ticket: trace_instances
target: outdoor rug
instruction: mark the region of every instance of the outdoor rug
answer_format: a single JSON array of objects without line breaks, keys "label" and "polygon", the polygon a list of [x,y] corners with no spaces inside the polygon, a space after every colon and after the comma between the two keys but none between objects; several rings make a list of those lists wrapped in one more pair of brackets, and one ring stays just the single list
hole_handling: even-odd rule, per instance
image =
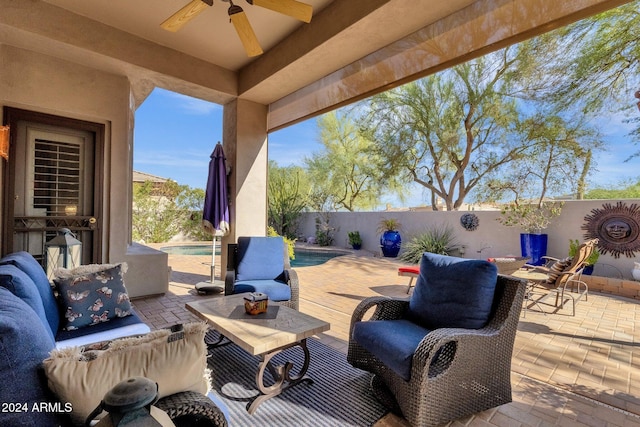
[{"label": "outdoor rug", "polygon": [[[375,398],[370,391],[371,374],[348,365],[345,355],[319,342],[312,337],[306,341],[312,358],[306,375],[313,379],[313,383],[303,382],[262,403],[252,415],[247,412],[246,406],[258,393],[255,382],[259,358],[251,355],[232,343],[209,350],[209,367],[212,371],[211,379],[213,391],[229,408],[231,427],[241,426],[298,427],[308,426],[329,427],[343,426],[364,427],[371,426],[388,412]],[[276,365],[287,359],[294,363],[293,374],[297,373],[304,359],[302,350],[298,347],[293,347],[275,357]],[[208,342],[216,339],[216,332],[208,332]],[[268,372],[265,377],[271,378]]]}]

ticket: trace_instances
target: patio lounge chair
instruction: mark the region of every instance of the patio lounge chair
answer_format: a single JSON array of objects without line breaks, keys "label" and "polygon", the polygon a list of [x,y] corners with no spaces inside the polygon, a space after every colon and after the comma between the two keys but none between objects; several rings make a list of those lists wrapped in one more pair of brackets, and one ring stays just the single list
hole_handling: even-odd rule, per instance
[{"label": "patio lounge chair", "polygon": [[582,271],[585,266],[585,262],[593,252],[598,242],[598,239],[591,239],[581,244],[573,258],[567,258],[561,259],[550,257],[542,257],[547,260],[547,265],[541,266],[533,267],[531,271],[547,274],[547,279],[544,281],[538,281],[532,284],[532,291],[546,290],[548,293],[535,301],[537,305],[549,297],[555,295],[556,299],[554,307],[558,307],[558,301],[560,301],[560,308],[564,307],[565,302],[571,300],[572,304],[572,315],[575,316],[575,306],[583,297],[586,301],[588,297],[588,286],[581,278]]},{"label": "patio lounge chair", "polygon": [[[347,360],[354,366],[373,373],[372,387],[377,397],[391,409],[402,414],[413,426],[435,426],[512,401],[510,375],[512,351],[526,284],[523,280],[497,274],[497,266],[484,260],[472,260],[425,253],[421,261],[420,274],[410,300],[381,297],[367,298],[359,304],[352,315]],[[375,306],[375,310],[370,320],[362,321],[366,312]]]},{"label": "patio lounge chair", "polygon": [[238,244],[228,244],[227,272],[225,279],[225,295],[229,295],[248,292],[256,292],[265,293],[271,301],[277,302],[297,310],[299,303],[299,290],[297,273],[290,267],[288,252],[282,237],[238,237]]}]

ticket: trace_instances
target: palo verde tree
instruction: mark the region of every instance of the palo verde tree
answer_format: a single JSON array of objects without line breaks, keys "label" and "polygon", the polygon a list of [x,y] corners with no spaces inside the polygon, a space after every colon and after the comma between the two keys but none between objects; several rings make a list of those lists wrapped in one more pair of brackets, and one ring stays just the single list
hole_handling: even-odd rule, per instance
[{"label": "palo verde tree", "polygon": [[[486,195],[493,189],[487,185],[498,180],[510,183],[514,170],[521,178],[541,174],[545,196],[549,191],[558,190],[570,179],[577,181],[577,176],[586,175],[591,165],[586,161],[598,147],[590,129],[583,120],[569,121],[555,109],[547,107],[528,96],[541,86],[540,62],[552,60],[560,54],[554,37],[540,37],[490,54],[371,98],[366,104],[368,114],[363,124],[370,138],[375,140],[379,158],[383,159],[389,174],[397,174],[406,182],[416,182],[430,191],[432,208],[436,211],[438,198],[442,199],[448,210],[457,210],[471,191]],[[569,172],[580,164],[587,166],[579,173]],[[564,170],[555,170],[560,164]],[[502,187],[494,185],[493,190]]]},{"label": "palo verde tree", "polygon": [[616,114],[620,114],[630,123],[634,124],[629,135],[636,143],[640,141],[640,112],[637,105],[639,100],[634,97],[635,92],[640,90],[640,1],[636,0],[629,3],[582,20],[550,33],[548,38],[555,38],[555,43],[562,55],[557,56],[551,61],[542,61],[539,73],[544,75],[545,84],[529,94],[545,101],[553,100],[559,111],[573,110],[589,117]]},{"label": "palo verde tree", "polygon": [[308,202],[309,188],[308,180],[305,172],[303,168],[297,166],[279,167],[274,161],[270,161],[268,171],[268,222],[278,235],[284,236],[291,239],[295,239],[298,219],[303,210],[307,207]]},{"label": "palo verde tree", "polygon": [[318,119],[318,125],[320,129],[320,140],[324,149],[305,159],[306,168],[313,185],[312,195],[313,207],[322,211],[333,211],[343,209],[350,211],[373,208],[377,205],[382,194],[387,190],[394,187],[393,177],[385,177],[384,172],[378,166],[373,142],[364,136],[351,116],[349,109],[327,113]]},{"label": "palo verde tree", "polygon": [[417,183],[430,191],[432,209],[438,210],[437,198],[442,198],[448,210],[456,210],[461,206],[466,196],[490,174],[522,155],[527,149],[526,142],[513,138],[519,118],[517,101],[508,94],[513,90],[514,76],[523,62],[520,49],[510,47],[372,97],[366,103],[367,115],[362,124],[370,138],[376,140],[376,155],[382,160],[381,167],[391,176],[400,176],[403,181]]},{"label": "palo verde tree", "polygon": [[528,141],[526,151],[511,162],[509,168],[491,174],[485,185],[476,193],[476,198],[483,201],[512,200],[516,205],[525,202],[540,205],[549,197],[570,190],[580,198],[584,190],[587,172],[591,166],[591,153],[602,146],[598,132],[585,122],[583,117],[577,117],[567,120],[557,115],[543,114],[536,114],[516,126],[521,134],[521,140]]}]

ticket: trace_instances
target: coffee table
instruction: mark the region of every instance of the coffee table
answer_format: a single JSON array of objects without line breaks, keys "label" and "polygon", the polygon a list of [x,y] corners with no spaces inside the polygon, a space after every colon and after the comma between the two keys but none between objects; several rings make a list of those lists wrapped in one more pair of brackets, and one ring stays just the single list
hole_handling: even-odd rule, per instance
[{"label": "coffee table", "polygon": [[[250,354],[261,357],[256,376],[256,384],[260,394],[247,404],[247,411],[252,415],[260,404],[302,381],[313,382],[306,374],[310,361],[310,353],[306,344],[307,338],[330,329],[330,324],[326,322],[285,306],[279,306],[269,301],[270,312],[253,316],[244,314],[244,293],[190,302],[185,305],[187,309],[210,324],[212,328]],[[288,362],[274,367],[270,360],[281,351],[298,346],[304,351],[304,362],[297,375],[292,375],[293,362]],[[264,386],[264,374],[267,368],[276,382],[270,386]]]}]

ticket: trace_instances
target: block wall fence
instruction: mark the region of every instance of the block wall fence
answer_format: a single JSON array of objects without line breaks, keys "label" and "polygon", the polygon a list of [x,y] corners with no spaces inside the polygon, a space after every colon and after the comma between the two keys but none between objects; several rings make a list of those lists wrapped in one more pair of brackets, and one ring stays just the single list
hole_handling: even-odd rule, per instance
[{"label": "block wall fence", "polygon": [[[347,233],[351,231],[359,231],[363,241],[362,250],[371,252],[376,256],[382,256],[380,248],[380,233],[376,232],[381,219],[396,218],[401,224],[400,232],[404,244],[430,227],[441,227],[450,226],[455,232],[456,240],[463,250],[455,255],[475,259],[482,259],[520,254],[520,228],[503,226],[497,220],[500,216],[500,211],[436,211],[414,209],[399,211],[358,212],[334,212],[329,214],[329,224],[333,231],[334,240],[332,247],[349,248]],[[619,201],[629,208],[635,205],[640,205],[640,199],[628,199],[624,200],[600,200],[566,201],[560,216],[554,219],[544,233],[548,234],[548,255],[560,258],[568,255],[569,239],[585,240],[586,230],[582,228],[588,223],[586,217],[592,214],[592,210],[604,211],[606,205],[616,206]],[[640,262],[640,250],[631,257],[622,254],[617,258],[610,253],[601,255],[595,268],[593,277],[589,278],[591,289],[640,299],[640,282],[635,281],[632,276],[635,261]],[[316,220],[321,215],[315,211],[302,214],[298,228],[298,238],[302,240],[315,236]],[[461,215],[471,212],[478,216],[479,224],[475,230],[469,231],[463,227],[460,221]]]}]

